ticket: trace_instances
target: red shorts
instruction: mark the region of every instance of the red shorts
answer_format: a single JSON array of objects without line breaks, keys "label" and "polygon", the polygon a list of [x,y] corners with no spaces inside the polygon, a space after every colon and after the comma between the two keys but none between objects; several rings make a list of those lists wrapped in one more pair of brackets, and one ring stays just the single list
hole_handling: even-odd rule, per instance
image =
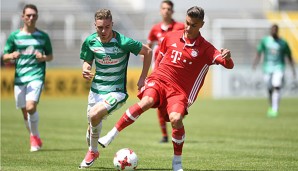
[{"label": "red shorts", "polygon": [[[175,112],[179,113],[183,116],[187,114],[188,99],[186,98],[184,94],[174,87],[168,82],[167,81],[152,77],[148,77],[146,81],[145,85],[141,90],[138,95],[139,100],[140,99],[144,96],[148,96],[153,98],[155,102],[155,103],[152,108],[158,108],[161,112],[164,117],[165,121],[169,122],[169,115],[170,113]],[[151,90],[154,89],[154,91]]]}]

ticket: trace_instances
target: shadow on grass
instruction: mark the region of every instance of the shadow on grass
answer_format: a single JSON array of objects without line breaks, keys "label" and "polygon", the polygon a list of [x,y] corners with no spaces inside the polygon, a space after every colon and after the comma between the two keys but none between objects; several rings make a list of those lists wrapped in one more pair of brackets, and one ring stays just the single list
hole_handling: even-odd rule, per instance
[{"label": "shadow on grass", "polygon": [[220,144],[225,143],[227,142],[223,140],[218,140],[214,141],[210,140],[204,141],[190,140],[185,142],[185,143],[194,144],[204,144],[209,143],[207,144],[212,143]]},{"label": "shadow on grass", "polygon": [[[136,171],[172,171],[172,169],[164,168],[137,168]],[[88,170],[93,170],[91,171],[95,170],[100,171],[107,171],[107,170],[111,171],[116,169],[112,167],[90,167],[92,168],[88,168]],[[238,169],[236,170],[208,170],[192,169],[186,169],[184,170],[191,171],[238,171]],[[253,171],[251,170],[242,170],[245,171]]]},{"label": "shadow on grass", "polygon": [[38,152],[46,152],[55,151],[53,152],[60,151],[82,151],[87,149],[80,148],[74,149],[76,148],[64,149],[66,148],[57,149],[59,148],[54,148],[52,149],[42,149]]}]

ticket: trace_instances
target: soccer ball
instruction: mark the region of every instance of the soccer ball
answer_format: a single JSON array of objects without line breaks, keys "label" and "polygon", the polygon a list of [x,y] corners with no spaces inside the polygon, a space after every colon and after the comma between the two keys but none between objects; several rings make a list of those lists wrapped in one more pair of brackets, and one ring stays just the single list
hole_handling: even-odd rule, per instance
[{"label": "soccer ball", "polygon": [[115,167],[118,171],[123,170],[131,170],[129,171],[135,170],[138,164],[138,158],[135,152],[132,150],[128,148],[123,148],[116,152],[113,162]]}]

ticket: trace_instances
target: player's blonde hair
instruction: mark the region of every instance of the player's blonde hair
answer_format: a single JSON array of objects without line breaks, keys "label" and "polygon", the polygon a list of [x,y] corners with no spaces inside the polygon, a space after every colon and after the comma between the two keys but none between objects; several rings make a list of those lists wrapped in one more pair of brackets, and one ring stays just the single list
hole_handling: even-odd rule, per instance
[{"label": "player's blonde hair", "polygon": [[112,15],[110,10],[106,9],[101,9],[96,12],[94,18],[95,16],[95,20],[110,19],[112,20]]}]

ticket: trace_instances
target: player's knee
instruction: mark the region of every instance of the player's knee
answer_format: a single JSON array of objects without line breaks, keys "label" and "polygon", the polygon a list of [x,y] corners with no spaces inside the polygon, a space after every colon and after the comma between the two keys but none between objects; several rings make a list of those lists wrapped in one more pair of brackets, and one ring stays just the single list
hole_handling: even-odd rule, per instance
[{"label": "player's knee", "polygon": [[172,112],[174,113],[171,113],[169,117],[171,124],[173,128],[181,128],[183,125],[183,121],[182,123],[183,118],[180,113]]},{"label": "player's knee", "polygon": [[96,109],[97,108],[93,108],[89,111],[89,115],[91,122],[95,122],[94,121],[99,119],[99,117],[97,113],[98,113]]},{"label": "player's knee", "polygon": [[140,107],[144,110],[146,110],[150,108],[154,105],[155,102],[153,98],[148,96],[144,96],[140,102],[139,103]]},{"label": "player's knee", "polygon": [[107,110],[103,107],[105,106],[97,105],[95,106],[94,107],[90,109],[89,114],[90,120],[92,125],[95,125],[93,124],[97,125],[107,113]]},{"label": "player's knee", "polygon": [[26,111],[30,114],[32,114],[36,112],[36,105],[33,103],[27,103],[26,106]]}]

